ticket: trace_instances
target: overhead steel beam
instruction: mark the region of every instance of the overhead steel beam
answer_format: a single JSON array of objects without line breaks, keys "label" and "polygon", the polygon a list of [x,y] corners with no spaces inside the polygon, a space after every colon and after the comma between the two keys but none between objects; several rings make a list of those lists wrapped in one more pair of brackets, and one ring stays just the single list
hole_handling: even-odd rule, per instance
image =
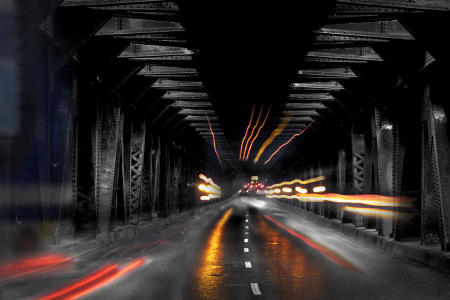
[{"label": "overhead steel beam", "polygon": [[303,94],[297,93],[293,93],[288,96],[288,100],[291,101],[307,102],[308,101],[334,101],[335,99],[331,94],[327,93],[301,93]]},{"label": "overhead steel beam", "polygon": [[193,68],[183,68],[163,66],[155,66],[147,65],[138,75],[146,76],[150,77],[167,78],[185,78],[187,77],[192,78],[197,78],[199,74],[197,70]]},{"label": "overhead steel beam", "polygon": [[363,55],[343,54],[339,54],[327,52],[309,52],[306,56],[305,62],[323,63],[352,64],[362,64],[370,62],[382,62],[383,60],[377,55]]},{"label": "overhead steel beam", "polygon": [[299,103],[298,103],[286,103],[285,106],[286,108],[295,109],[325,109],[326,107],[325,105],[320,102]]},{"label": "overhead steel beam", "polygon": [[212,108],[212,103],[208,102],[204,102],[188,101],[178,100],[171,104],[172,107],[185,108]]},{"label": "overhead steel beam", "polygon": [[298,71],[299,79],[314,79],[325,80],[330,79],[341,80],[357,78],[357,75],[349,68],[330,68],[326,69],[307,69]]},{"label": "overhead steel beam", "polygon": [[66,7],[74,7],[85,6],[89,7],[100,6],[123,5],[130,5],[151,6],[158,5],[154,8],[160,8],[158,9],[165,8],[169,5],[178,5],[173,1],[148,0],[64,0],[59,6]]},{"label": "overhead steel beam", "polygon": [[337,91],[344,90],[344,87],[341,85],[336,81],[331,81],[327,82],[312,82],[296,83],[292,83],[291,86],[291,90],[298,91],[296,90],[311,91]]},{"label": "overhead steel beam", "polygon": [[208,94],[206,93],[195,92],[179,91],[167,91],[162,97],[162,99],[175,100],[208,100]]},{"label": "overhead steel beam", "polygon": [[203,88],[203,82],[181,81],[162,79],[157,80],[152,86],[152,87],[156,89],[175,90],[202,90]]},{"label": "overhead steel beam", "polygon": [[350,42],[383,42],[395,40],[410,41],[414,41],[415,39],[412,35],[406,32],[405,34],[394,34],[374,32],[362,31],[356,31],[336,29],[323,28],[314,32],[317,34],[316,41],[324,41],[328,42],[333,41],[343,42],[341,41]]},{"label": "overhead steel beam", "polygon": [[368,13],[387,13],[419,11],[425,11],[446,12],[450,11],[450,3],[446,1],[423,1],[419,2],[399,1],[373,0],[336,0],[337,5],[335,10],[337,13],[344,12],[356,12],[360,13],[364,11]]},{"label": "overhead steel beam", "polygon": [[179,113],[179,114],[186,115],[206,115],[211,116],[215,115],[215,111],[213,110],[194,109],[182,109]]},{"label": "overhead steel beam", "polygon": [[104,27],[96,33],[96,36],[112,36],[116,37],[137,36],[146,36],[146,38],[168,37],[174,35],[178,36],[186,32],[184,28],[180,27],[159,27],[139,28],[117,29]]},{"label": "overhead steel beam", "polygon": [[[207,120],[206,116],[188,116],[184,119],[187,121],[198,121]],[[218,117],[214,116],[210,116],[209,118],[208,116],[209,120],[218,120]]]}]

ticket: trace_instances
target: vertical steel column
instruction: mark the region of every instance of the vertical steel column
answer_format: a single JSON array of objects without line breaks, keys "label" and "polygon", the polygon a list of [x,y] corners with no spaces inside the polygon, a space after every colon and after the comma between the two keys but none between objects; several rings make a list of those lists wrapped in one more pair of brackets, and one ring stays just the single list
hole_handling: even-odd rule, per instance
[{"label": "vertical steel column", "polygon": [[[380,113],[379,118],[379,122],[376,126],[377,152],[378,174],[379,190],[382,195],[393,195],[393,126],[392,122],[385,118]],[[377,227],[379,235],[388,236],[392,236],[393,233],[392,228],[392,220],[385,218],[383,219],[377,219],[378,223]]]},{"label": "vertical steel column", "polygon": [[[353,127],[352,134],[352,160],[353,182],[353,192],[357,194],[362,194],[365,190],[365,150],[364,135],[361,133],[357,133]],[[353,214],[352,219],[355,226],[364,226],[364,219],[362,215],[357,214]]]},{"label": "vertical steel column", "polygon": [[142,213],[142,196],[143,170],[145,146],[146,129],[145,122],[137,125],[132,122],[131,126],[130,163],[130,199],[129,203],[130,223],[136,224],[140,221]]},{"label": "vertical steel column", "polygon": [[116,167],[119,147],[118,146],[120,139],[119,135],[122,135],[122,126],[123,128],[120,106],[114,105],[102,105],[98,102],[98,112],[96,130],[95,156],[95,195],[97,214],[97,231],[102,234],[108,232],[110,228],[111,216],[111,208],[114,195],[114,185],[116,173]]},{"label": "vertical steel column", "polygon": [[447,114],[441,106],[431,101],[430,96],[430,88],[426,85],[424,95],[424,113],[426,120],[424,124],[424,137],[422,177],[423,196],[422,201],[422,241],[427,244],[432,243],[438,233],[442,250],[449,251],[450,247],[448,237],[450,230],[449,226],[450,190],[447,183],[450,181],[450,175],[448,171],[449,160],[448,153],[450,146],[447,127]]}]

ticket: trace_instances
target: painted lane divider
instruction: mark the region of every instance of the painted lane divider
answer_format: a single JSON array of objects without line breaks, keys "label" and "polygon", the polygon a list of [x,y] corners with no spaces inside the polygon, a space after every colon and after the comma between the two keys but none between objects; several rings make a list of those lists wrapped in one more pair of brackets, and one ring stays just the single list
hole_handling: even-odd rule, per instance
[{"label": "painted lane divider", "polygon": [[245,267],[248,268],[252,268],[251,262],[247,261],[245,261]]},{"label": "painted lane divider", "polygon": [[244,248],[244,252],[249,252],[249,248]]},{"label": "painted lane divider", "polygon": [[245,226],[245,229],[249,229],[249,226]]},{"label": "painted lane divider", "polygon": [[244,232],[244,234],[248,235],[248,232]]},{"label": "painted lane divider", "polygon": [[248,243],[248,239],[244,239],[244,243]]},{"label": "painted lane divider", "polygon": [[250,283],[251,288],[254,295],[262,295],[261,291],[260,291],[258,283]]},{"label": "painted lane divider", "polygon": [[248,222],[248,219],[246,219],[245,222]]}]

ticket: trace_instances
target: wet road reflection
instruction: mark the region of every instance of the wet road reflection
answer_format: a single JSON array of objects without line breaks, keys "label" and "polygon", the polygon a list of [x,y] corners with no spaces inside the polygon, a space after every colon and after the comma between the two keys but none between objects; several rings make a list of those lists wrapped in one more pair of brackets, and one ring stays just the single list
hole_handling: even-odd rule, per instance
[{"label": "wet road reflection", "polygon": [[[309,261],[305,255],[298,249],[298,245],[294,245],[288,238],[282,235],[279,231],[272,228],[262,216],[257,215],[257,225],[262,239],[267,267],[267,272],[275,284],[276,292],[280,299],[291,299],[292,295],[297,295],[302,299],[323,299],[323,294],[322,284],[324,280],[322,272]],[[300,295],[298,291],[303,291],[304,293]]]},{"label": "wet road reflection", "polygon": [[220,299],[222,282],[223,264],[224,255],[223,250],[223,228],[230,216],[233,209],[231,208],[227,210],[216,224],[208,240],[205,248],[202,254],[199,266],[195,273],[195,289],[193,299]]}]

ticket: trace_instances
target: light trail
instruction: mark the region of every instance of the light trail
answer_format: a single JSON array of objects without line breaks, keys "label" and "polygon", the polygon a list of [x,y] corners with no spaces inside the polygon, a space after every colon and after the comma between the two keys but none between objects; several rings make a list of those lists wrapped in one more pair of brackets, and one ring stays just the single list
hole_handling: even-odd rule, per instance
[{"label": "light trail", "polygon": [[208,177],[203,174],[198,174],[199,178],[213,186],[219,189],[220,189],[220,186],[216,184],[213,180],[213,179]]},{"label": "light trail", "polygon": [[252,111],[249,123],[246,130],[245,134],[242,140],[240,149],[239,160],[242,160],[242,151],[244,143],[248,133],[248,131],[251,125],[253,119],[254,113],[255,105],[252,106]]},{"label": "light trail", "polygon": [[277,128],[273,130],[271,134],[266,140],[258,151],[256,156],[253,162],[256,164],[265,150],[273,141],[277,136],[283,132],[285,128],[288,124],[289,123],[292,116],[293,115],[289,114],[284,117],[282,121]]},{"label": "light trail", "polygon": [[208,201],[211,199],[220,198],[222,195],[221,187],[214,182],[212,178],[209,178],[203,174],[199,174],[199,178],[203,180],[206,184],[200,183],[197,187],[199,191],[206,193],[206,195],[201,195],[200,198],[201,201]]},{"label": "light trail", "polygon": [[120,268],[119,268],[117,264],[109,265],[87,276],[71,285],[45,296],[38,298],[38,300],[49,300],[58,299],[60,300],[77,299],[91,293],[120,278],[138,268],[142,266],[147,261],[143,258],[140,258]]},{"label": "light trail", "polygon": [[248,159],[249,156],[254,142],[258,136],[261,130],[265,125],[271,110],[271,105],[270,105],[265,117],[265,118],[261,126],[259,127],[255,136],[252,140],[249,148],[246,155],[245,160],[249,160]]},{"label": "light trail", "polygon": [[259,123],[259,121],[261,117],[264,105],[261,105],[260,111],[259,112],[258,117],[255,124],[252,129],[251,133],[248,139],[247,140],[246,144],[244,148],[243,157],[242,159],[245,159],[246,154],[248,146],[248,144],[253,135],[254,132]]},{"label": "light trail", "polygon": [[274,156],[275,155],[284,147],[290,143],[294,138],[303,134],[310,126],[314,124],[315,120],[314,120],[306,127],[300,132],[296,134],[295,134],[286,142],[279,147],[264,163],[264,165],[270,162],[270,161]]},{"label": "light trail", "polygon": [[356,207],[346,206],[345,205],[344,210],[364,215],[371,216],[377,216],[383,218],[391,218],[395,217],[401,219],[408,219],[414,215],[412,213],[398,212],[390,210],[372,208]]},{"label": "light trail", "polygon": [[211,124],[209,119],[207,115],[206,116],[209,126],[210,132],[212,136],[213,140],[213,144],[215,153],[220,164],[222,164],[222,162],[218,153],[216,146],[216,142],[214,132],[213,132]]},{"label": "light trail", "polygon": [[290,228],[284,225],[277,220],[267,215],[264,215],[265,218],[284,230],[293,236],[299,239],[312,248],[316,250],[326,257],[326,258],[340,266],[355,272],[360,272],[360,270],[331,250],[319,244],[305,236],[302,235]]},{"label": "light trail", "polygon": [[301,184],[307,184],[324,180],[327,178],[324,176],[319,176],[317,177],[305,180],[298,179],[290,180],[292,181],[287,181],[275,184],[272,185],[267,187],[267,189],[271,189],[276,187],[280,187],[286,185],[291,185],[296,183]]},{"label": "light trail", "polygon": [[268,195],[265,197],[271,198],[275,198],[296,199],[303,202],[323,202],[325,201],[337,203],[356,204],[360,204],[364,205],[384,207],[400,207],[409,208],[413,207],[412,202],[413,199],[404,197],[398,197],[375,195],[347,195],[335,194],[329,193],[331,194],[308,194],[286,195]]},{"label": "light trail", "polygon": [[25,258],[13,261],[4,265],[0,266],[0,277],[8,278],[9,279],[40,273],[44,273],[62,269],[70,266],[71,258],[60,254],[48,254],[40,256]]}]

